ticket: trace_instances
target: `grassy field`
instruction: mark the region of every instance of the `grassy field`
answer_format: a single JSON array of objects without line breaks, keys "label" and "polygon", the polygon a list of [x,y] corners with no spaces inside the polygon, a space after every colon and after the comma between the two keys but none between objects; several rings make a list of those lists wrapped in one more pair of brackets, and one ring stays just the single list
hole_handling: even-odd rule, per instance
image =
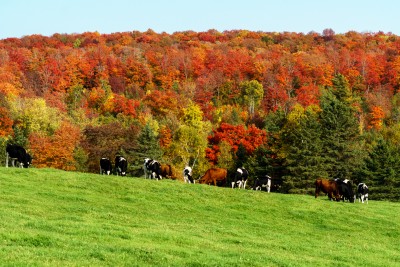
[{"label": "grassy field", "polygon": [[179,181],[165,180],[160,181],[59,171],[50,169],[32,169],[0,168],[0,266],[330,266],[400,266],[400,203],[381,202],[370,200],[369,204],[329,202],[325,196],[317,199],[310,196],[277,194],[200,185],[186,184]]}]

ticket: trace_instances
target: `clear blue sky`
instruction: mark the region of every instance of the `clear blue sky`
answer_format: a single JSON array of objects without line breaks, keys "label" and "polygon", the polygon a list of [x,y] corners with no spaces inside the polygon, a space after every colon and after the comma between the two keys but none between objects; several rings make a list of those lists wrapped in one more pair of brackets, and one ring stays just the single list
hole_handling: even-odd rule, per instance
[{"label": "clear blue sky", "polygon": [[331,28],[337,33],[344,33],[352,30],[360,32],[391,32],[400,36],[400,0],[304,0],[300,1],[290,0],[202,0],[198,1],[182,0],[46,0],[0,0],[0,39],[11,37],[21,37],[25,35],[38,34],[49,36],[55,33],[81,33],[89,31],[96,31],[103,33],[123,32],[136,30],[141,31],[151,29],[158,33],[165,32],[170,33],[187,30],[200,31],[215,29],[219,31],[241,29],[245,29],[253,31],[278,32],[286,31],[307,33],[313,31],[320,33],[327,28]]}]

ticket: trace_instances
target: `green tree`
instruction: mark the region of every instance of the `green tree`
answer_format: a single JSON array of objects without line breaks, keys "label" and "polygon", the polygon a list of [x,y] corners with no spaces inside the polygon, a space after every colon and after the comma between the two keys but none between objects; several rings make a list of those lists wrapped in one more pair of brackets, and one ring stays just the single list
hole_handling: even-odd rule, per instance
[{"label": "green tree", "polygon": [[283,184],[285,191],[291,193],[311,193],[314,189],[313,184],[316,178],[328,176],[324,167],[324,159],[321,154],[321,152],[323,145],[323,141],[321,138],[322,130],[318,120],[319,112],[315,110],[315,107],[310,106],[305,110],[298,104],[289,115],[288,122],[284,128],[283,137],[287,149],[285,161],[285,167],[288,173],[282,178],[284,179]]},{"label": "green tree", "polygon": [[365,160],[363,168],[360,175],[360,182],[364,182],[370,187],[370,193],[374,199],[390,199],[392,200],[400,198],[400,191],[398,186],[400,185],[400,179],[398,175],[400,171],[400,152],[398,148],[389,142],[382,138],[379,138],[373,148],[368,154],[368,156]]},{"label": "green tree", "polygon": [[228,142],[222,141],[220,145],[219,146],[220,150],[220,154],[218,158],[218,160],[217,167],[224,168],[230,171],[233,171],[235,167],[232,153],[232,149]]},{"label": "green tree", "polygon": [[150,158],[158,160],[160,160],[162,156],[162,151],[160,147],[158,138],[154,131],[153,130],[150,123],[148,122],[143,128],[138,137],[138,147],[135,152],[137,158],[138,156],[142,161],[146,158]]},{"label": "green tree", "polygon": [[256,80],[253,80],[249,81],[245,81],[241,83],[240,82],[241,95],[243,100],[243,104],[248,105],[249,109],[249,113],[253,115],[255,111],[255,108],[260,104],[262,99],[263,99],[264,91],[262,84],[261,84]]},{"label": "green tree", "polygon": [[168,154],[175,155],[173,161],[174,165],[181,169],[183,169],[185,165],[191,165],[189,166],[198,165],[193,170],[195,177],[199,174],[204,172],[209,166],[205,158],[205,150],[207,147],[207,137],[211,129],[211,123],[203,121],[203,113],[198,105],[190,103],[188,107],[183,110],[183,115],[181,119],[181,124],[173,135],[173,141],[168,150]]},{"label": "green tree", "polygon": [[362,162],[360,156],[362,153],[361,139],[356,111],[353,106],[354,100],[351,96],[350,90],[347,82],[343,76],[339,75],[334,82],[334,87],[326,90],[322,95],[320,103],[322,111],[319,117],[322,131],[321,135],[322,143],[322,148],[321,155],[324,159],[324,168],[331,178],[351,178]]}]

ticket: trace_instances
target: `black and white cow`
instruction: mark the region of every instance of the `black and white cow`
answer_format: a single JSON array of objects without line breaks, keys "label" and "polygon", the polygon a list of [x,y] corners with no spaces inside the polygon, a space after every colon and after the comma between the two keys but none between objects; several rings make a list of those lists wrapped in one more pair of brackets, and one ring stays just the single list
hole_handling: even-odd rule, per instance
[{"label": "black and white cow", "polygon": [[183,174],[185,183],[194,183],[192,175],[192,168],[190,166],[186,166],[183,171]]},{"label": "black and white cow", "polygon": [[116,156],[115,161],[115,168],[117,175],[126,176],[127,168],[127,159],[122,156]]},{"label": "black and white cow", "polygon": [[106,158],[104,157],[100,159],[100,174],[105,174],[110,175],[112,170],[112,164],[109,158]]},{"label": "black and white cow", "polygon": [[268,193],[270,192],[271,188],[271,177],[267,175],[266,174],[263,178],[259,178],[257,177],[254,182],[253,189],[254,190],[262,190],[262,188],[265,188]]},{"label": "black and white cow", "polygon": [[31,166],[32,162],[32,156],[28,153],[26,153],[26,159],[27,167]]},{"label": "black and white cow", "polygon": [[241,188],[245,189],[246,188],[247,180],[249,175],[248,171],[244,168],[243,167],[237,169],[235,174],[234,181],[231,182],[232,188],[233,189],[236,185],[239,189]]},{"label": "black and white cow", "polygon": [[335,179],[336,182],[338,186],[339,195],[341,195],[341,199],[344,201],[347,200],[350,202],[354,202],[354,193],[352,187],[352,183],[350,180],[346,179],[342,180],[338,179]]},{"label": "black and white cow", "polygon": [[144,161],[144,166],[143,166],[145,174],[145,178],[147,178],[154,179],[154,178],[158,179],[162,179],[161,172],[160,174],[161,165],[158,161],[148,158],[147,157]]},{"label": "black and white cow", "polygon": [[368,205],[368,186],[364,183],[359,183],[357,189],[357,199],[358,197],[360,203],[360,200],[363,204],[364,203],[364,199]]},{"label": "black and white cow", "polygon": [[15,166],[15,161],[19,162],[19,167],[23,168],[23,167],[27,168],[31,165],[32,159],[32,158],[26,151],[22,146],[16,145],[7,144],[6,151],[6,167],[8,167],[9,163],[8,163],[10,158],[11,159],[11,163],[14,168]]}]

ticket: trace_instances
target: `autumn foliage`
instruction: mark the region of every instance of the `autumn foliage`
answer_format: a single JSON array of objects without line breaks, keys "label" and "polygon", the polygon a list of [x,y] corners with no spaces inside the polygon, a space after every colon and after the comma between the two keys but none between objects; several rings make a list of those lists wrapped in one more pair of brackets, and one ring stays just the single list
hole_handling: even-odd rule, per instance
[{"label": "autumn foliage", "polygon": [[[98,170],[98,158],[104,156],[113,157],[117,153],[125,153],[135,159],[137,169],[144,153],[151,151],[163,161],[181,166],[195,160],[205,169],[209,163],[217,164],[219,155],[229,147],[233,155],[243,145],[247,157],[266,147],[280,159],[284,160],[288,150],[287,144],[281,144],[289,136],[280,136],[284,131],[278,131],[298,125],[287,119],[296,107],[317,109],[325,92],[333,87],[335,77],[340,74],[349,88],[345,100],[358,109],[356,115],[360,133],[376,132],[396,144],[400,143],[396,130],[399,123],[400,57],[400,37],[390,33],[360,33],[352,31],[336,35],[332,29],[326,29],[323,33],[255,32],[244,30],[193,32],[157,33],[151,30],[104,34],[89,32],[78,34],[55,34],[49,37],[36,35],[0,40],[0,138],[5,142],[11,141],[24,144],[34,157],[33,166],[74,170],[77,163],[83,169],[93,172]],[[156,144],[156,150],[142,148],[137,136],[150,136],[155,139],[147,143]],[[191,106],[195,107],[196,119],[193,124],[187,121],[187,109]],[[76,158],[77,150],[82,152],[81,163]],[[149,135],[140,135],[146,129]]]},{"label": "autumn foliage", "polygon": [[219,128],[213,131],[213,134],[208,137],[208,140],[211,147],[206,149],[207,158],[213,163],[216,164],[218,161],[219,148],[219,144],[224,141],[228,143],[231,147],[233,153],[237,152],[239,145],[243,145],[248,155],[250,155],[260,146],[266,143],[266,132],[257,128],[253,125],[248,126],[247,128],[242,125],[235,126],[226,123],[222,123]]},{"label": "autumn foliage", "polygon": [[64,122],[53,136],[47,136],[40,134],[32,133],[29,138],[30,148],[34,161],[35,167],[49,167],[67,170],[75,170],[74,151],[80,139],[80,132],[79,128],[67,122]]}]

